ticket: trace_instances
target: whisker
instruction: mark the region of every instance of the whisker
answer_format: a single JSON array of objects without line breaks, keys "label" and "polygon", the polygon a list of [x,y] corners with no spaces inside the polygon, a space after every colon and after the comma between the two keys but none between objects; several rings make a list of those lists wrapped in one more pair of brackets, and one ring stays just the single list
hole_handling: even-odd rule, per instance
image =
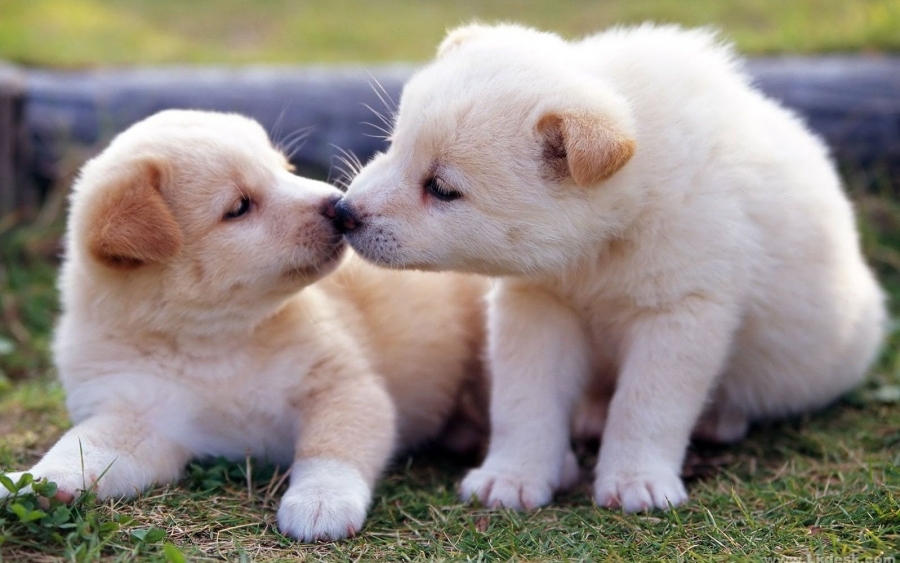
[{"label": "whisker", "polygon": [[397,105],[380,82],[370,73],[368,73],[370,78],[369,86],[387,111],[387,115],[375,109],[366,102],[362,105],[373,113],[384,126],[384,128],[371,123],[364,123],[375,128],[386,135],[385,140],[390,138],[395,123],[395,119],[398,109]]},{"label": "whisker", "polygon": [[362,125],[366,125],[371,127],[380,132],[380,134],[368,133],[362,133],[365,135],[372,138],[376,138],[387,141],[391,139],[392,132],[378,125],[371,122],[362,122]]},{"label": "whisker", "polygon": [[[350,163],[338,155],[334,155],[333,159],[338,160],[338,164],[333,163],[330,171],[329,169],[329,181],[340,188],[345,192],[348,188],[350,183],[355,176],[356,172]],[[339,175],[332,177],[331,171],[338,171]]]},{"label": "whisker", "polygon": [[270,139],[272,139],[275,146],[277,146],[281,141],[280,137],[284,123],[284,119],[288,110],[293,102],[292,100],[288,100],[284,105],[269,134]]},{"label": "whisker", "polygon": [[380,112],[376,110],[366,103],[362,103],[363,107],[364,107],[370,111],[382,122],[385,127],[392,128],[393,126],[393,121]]},{"label": "whisker", "polygon": [[[348,172],[333,164],[326,179],[326,182],[331,184],[338,188],[340,191],[345,192],[349,189],[350,181]],[[336,170],[340,175],[335,176],[331,173]]]},{"label": "whisker", "polygon": [[388,111],[389,113],[394,114],[399,110],[397,105],[377,78],[369,72],[368,74],[371,80],[370,85],[373,91]]},{"label": "whisker", "polygon": [[[353,153],[331,143],[331,146],[342,153],[332,155],[332,168],[329,172],[329,181],[346,191],[350,183],[363,168],[363,164],[359,158]],[[338,176],[332,176],[332,170],[336,171],[340,173]]]},{"label": "whisker", "polygon": [[357,173],[362,170],[363,166],[362,162],[356,154],[351,151],[343,149],[342,147],[332,144],[331,146],[341,152],[342,155],[348,160],[350,165],[355,171]]},{"label": "whisker", "polygon": [[[332,155],[332,163],[327,176],[326,181],[336,186],[343,191],[346,191],[353,176],[353,172],[345,168],[346,164],[345,162],[341,161],[339,155]],[[336,159],[338,162],[334,163]]]},{"label": "whisker", "polygon": [[311,135],[315,130],[315,126],[306,126],[308,127],[301,128],[286,136],[279,145],[276,145],[287,157],[290,160],[299,152],[308,140]]},{"label": "whisker", "polygon": [[309,136],[315,130],[315,126],[307,126],[298,129],[290,133],[276,143],[277,147],[282,150],[299,142],[305,141]]}]

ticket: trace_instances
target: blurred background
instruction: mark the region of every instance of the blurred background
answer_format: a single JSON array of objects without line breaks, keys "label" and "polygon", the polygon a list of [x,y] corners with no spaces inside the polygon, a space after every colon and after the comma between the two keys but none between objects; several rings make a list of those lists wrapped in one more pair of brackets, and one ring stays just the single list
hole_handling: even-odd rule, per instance
[{"label": "blurred background", "polygon": [[[58,304],[54,285],[67,192],[77,168],[113,134],[143,114],[172,105],[192,105],[192,100],[222,100],[219,108],[256,113],[284,145],[299,137],[304,125],[315,125],[326,132],[341,128],[336,137],[308,138],[307,147],[338,145],[367,134],[360,120],[375,120],[360,102],[335,101],[330,92],[365,95],[389,120],[392,100],[380,101],[376,79],[394,100],[402,81],[415,66],[429,59],[447,29],[470,20],[523,22],[574,38],[617,24],[653,21],[715,26],[743,52],[757,60],[803,55],[801,67],[783,66],[769,78],[787,97],[798,89],[785,86],[797,67],[815,78],[855,84],[854,80],[825,74],[863,68],[869,62],[897,61],[893,54],[900,51],[900,3],[896,0],[525,0],[419,0],[297,0],[0,0],[0,85],[6,75],[6,109],[0,87],[0,142],[6,126],[6,149],[16,168],[6,175],[0,194],[8,203],[0,217],[0,436],[19,427],[14,413],[41,411],[21,404],[48,401],[49,413],[59,405],[59,391],[53,386],[48,344]],[[839,162],[860,215],[866,253],[891,293],[895,312],[900,290],[900,218],[893,165],[870,148],[867,159]],[[879,106],[895,112],[890,131],[900,129],[900,84],[897,90],[876,93]],[[873,377],[896,382],[899,369],[892,345]],[[880,87],[899,77],[886,76],[877,65],[867,71]],[[818,57],[837,55],[841,65],[817,64]],[[865,87],[841,104],[868,99]],[[376,139],[363,145],[362,156],[382,141]],[[333,178],[332,171],[318,169],[311,172]],[[191,88],[194,98],[177,98]]]},{"label": "blurred background", "polygon": [[900,9],[896,1],[874,0],[463,0],[446,1],[432,0],[220,0],[0,0],[0,57],[23,64],[74,67],[158,63],[304,63],[427,61],[447,28],[475,18],[487,21],[512,20],[551,29],[571,37],[593,32],[605,26],[649,20],[719,26],[745,53],[765,53],[843,51],[880,51],[900,49]]}]

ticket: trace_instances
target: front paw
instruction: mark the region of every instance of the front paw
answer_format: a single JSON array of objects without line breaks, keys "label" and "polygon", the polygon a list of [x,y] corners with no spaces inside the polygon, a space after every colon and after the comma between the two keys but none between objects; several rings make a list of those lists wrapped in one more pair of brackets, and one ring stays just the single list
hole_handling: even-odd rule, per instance
[{"label": "front paw", "polygon": [[595,483],[594,494],[596,502],[601,506],[612,509],[622,508],[626,512],[631,513],[649,510],[654,508],[666,510],[671,506],[677,506],[686,501],[688,496],[682,480],[676,473],[667,470],[660,469],[647,471],[615,471],[608,475],[600,475]]},{"label": "front paw", "polygon": [[278,528],[284,534],[304,542],[335,540],[355,535],[363,526],[371,499],[371,489],[358,470],[344,462],[326,459],[313,459],[296,462],[292,468],[291,484],[283,498],[277,513]]},{"label": "front paw", "polygon": [[502,507],[515,510],[528,510],[548,504],[552,498],[554,490],[550,483],[543,479],[535,479],[528,476],[501,472],[480,468],[469,472],[460,485],[460,495],[463,501],[467,501],[474,497],[484,506],[495,509]]},{"label": "front paw", "polygon": [[480,468],[470,471],[459,486],[460,497],[464,501],[468,501],[474,497],[484,506],[495,509],[502,507],[515,510],[529,510],[548,504],[557,490],[569,488],[577,481],[579,472],[577,460],[570,450],[566,455],[557,477],[542,477],[539,472],[528,474],[511,470],[493,468],[487,462]]}]

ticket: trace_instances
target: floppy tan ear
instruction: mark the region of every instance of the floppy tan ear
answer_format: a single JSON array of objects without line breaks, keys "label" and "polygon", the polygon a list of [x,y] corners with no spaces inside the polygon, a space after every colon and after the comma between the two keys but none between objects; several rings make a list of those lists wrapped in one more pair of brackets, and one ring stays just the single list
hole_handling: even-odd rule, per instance
[{"label": "floppy tan ear", "polygon": [[462,44],[471,39],[482,35],[489,31],[492,27],[478,23],[473,23],[461,26],[449,31],[445,38],[438,47],[437,56],[439,59]]},{"label": "floppy tan ear", "polygon": [[541,117],[537,125],[538,132],[542,135],[545,143],[544,157],[549,170],[556,176],[570,176],[578,186],[587,186],[609,178],[623,167],[633,155],[636,147],[635,141],[602,116],[584,112],[550,112]]},{"label": "floppy tan ear", "polygon": [[109,184],[99,191],[90,211],[87,241],[90,253],[99,261],[113,268],[124,270],[134,269],[149,263],[158,263],[171,257],[180,250],[182,243],[181,231],[162,196],[160,189],[163,179],[163,171],[158,163],[144,162],[125,166],[109,178]]}]

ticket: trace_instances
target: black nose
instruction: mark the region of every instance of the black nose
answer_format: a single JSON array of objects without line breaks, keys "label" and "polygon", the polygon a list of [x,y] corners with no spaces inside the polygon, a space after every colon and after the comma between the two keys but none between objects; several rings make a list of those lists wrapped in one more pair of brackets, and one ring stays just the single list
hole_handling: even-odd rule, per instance
[{"label": "black nose", "polygon": [[360,225],[360,220],[354,213],[345,199],[341,199],[334,204],[334,217],[332,220],[337,229],[342,233],[346,233],[355,229]]}]

